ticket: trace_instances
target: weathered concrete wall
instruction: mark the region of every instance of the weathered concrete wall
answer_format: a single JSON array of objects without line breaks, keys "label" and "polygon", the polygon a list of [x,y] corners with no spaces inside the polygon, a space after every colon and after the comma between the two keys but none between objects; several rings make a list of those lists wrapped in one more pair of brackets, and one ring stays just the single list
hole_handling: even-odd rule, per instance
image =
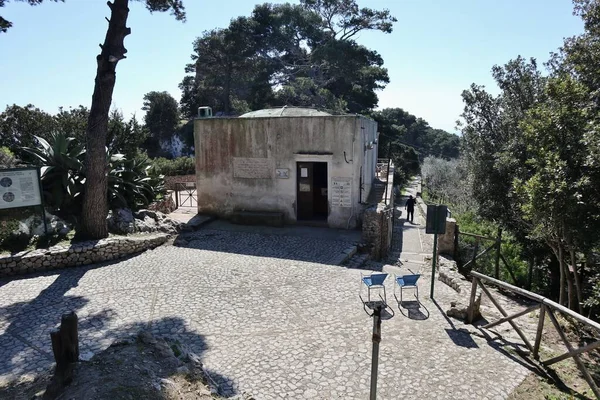
[{"label": "weathered concrete wall", "polygon": [[[378,138],[377,133],[377,123],[365,123],[361,121],[360,131],[361,133],[361,142],[363,143],[361,157],[363,190],[362,191],[361,201],[365,201],[371,191],[373,181],[376,175],[378,148],[375,142]],[[372,148],[368,148],[369,144],[372,144]]]},{"label": "weathered concrete wall", "polygon": [[43,249],[32,251],[26,251],[11,255],[0,256],[0,277],[5,276],[17,275],[83,265],[117,259],[160,246],[168,240],[169,234],[154,234],[126,237],[112,237],[96,241],[83,242],[65,246],[56,246],[49,249]]},{"label": "weathered concrete wall", "polygon": [[[373,177],[369,171],[374,171],[376,160],[376,150],[365,148],[365,140],[375,141],[377,124],[369,119],[357,116],[315,116],[309,117],[229,118],[197,119],[195,123],[196,174],[198,191],[198,212],[213,214],[228,217],[235,211],[274,211],[283,212],[286,222],[296,222],[297,172],[297,162],[327,162],[329,212],[328,225],[337,228],[356,227],[361,209],[360,177],[363,173],[363,187],[370,187]],[[332,201],[332,181],[336,178],[348,178],[352,181],[351,196],[351,207],[341,207]],[[288,172],[288,178],[278,178],[276,173],[278,169]],[[364,162],[373,162],[373,167],[360,169]],[[363,189],[363,198],[369,193]]]}]

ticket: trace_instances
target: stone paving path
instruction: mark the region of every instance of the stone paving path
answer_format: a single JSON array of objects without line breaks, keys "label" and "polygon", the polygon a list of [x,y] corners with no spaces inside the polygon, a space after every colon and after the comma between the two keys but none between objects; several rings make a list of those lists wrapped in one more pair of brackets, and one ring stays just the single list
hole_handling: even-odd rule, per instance
[{"label": "stone paving path", "polygon": [[[337,266],[340,254],[352,244],[352,235],[321,235],[318,229],[297,235],[289,228],[282,233],[258,228],[243,231],[217,224],[210,224],[180,241],[180,246],[165,246],[119,262],[0,281],[0,380],[41,371],[51,366],[51,348],[48,334],[57,324],[62,313],[73,310],[80,316],[81,353],[96,352],[106,347],[114,340],[149,326],[155,333],[171,335],[193,347],[201,356],[213,379],[218,382],[224,395],[248,391],[258,399],[367,399],[369,392],[372,320],[363,312],[358,296],[360,277],[364,271]],[[383,266],[384,271],[404,273],[409,269],[425,274],[420,282],[422,306],[416,310],[411,302],[400,309],[392,300],[392,279],[387,278],[388,299],[395,309],[395,317],[383,322],[380,354],[379,399],[503,399],[519,384],[529,370],[501,348],[465,331],[455,322],[447,319],[437,304],[446,304],[454,291],[436,281],[436,304],[428,298],[430,277],[423,270],[420,232],[416,225],[402,227],[403,239],[399,266]]]}]

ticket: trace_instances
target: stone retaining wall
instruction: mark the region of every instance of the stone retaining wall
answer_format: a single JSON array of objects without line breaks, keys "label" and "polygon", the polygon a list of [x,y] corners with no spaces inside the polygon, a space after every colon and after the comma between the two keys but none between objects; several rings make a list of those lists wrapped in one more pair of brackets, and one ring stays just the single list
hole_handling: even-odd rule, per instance
[{"label": "stone retaining wall", "polygon": [[11,255],[0,256],[0,277],[7,276],[25,274],[62,268],[71,267],[118,259],[133,254],[157,247],[165,243],[170,236],[166,234],[113,237],[96,241],[90,241],[62,246],[56,246],[46,249],[22,252]]},{"label": "stone retaining wall", "polygon": [[181,183],[186,184],[184,183],[191,182],[196,183],[196,175],[181,175],[177,176],[165,176],[164,181],[165,179],[165,187],[169,190],[177,190],[176,184]]},{"label": "stone retaining wall", "polygon": [[364,210],[362,228],[362,240],[371,246],[370,255],[377,261],[384,259],[389,253],[391,242],[392,218],[393,208],[382,203]]}]

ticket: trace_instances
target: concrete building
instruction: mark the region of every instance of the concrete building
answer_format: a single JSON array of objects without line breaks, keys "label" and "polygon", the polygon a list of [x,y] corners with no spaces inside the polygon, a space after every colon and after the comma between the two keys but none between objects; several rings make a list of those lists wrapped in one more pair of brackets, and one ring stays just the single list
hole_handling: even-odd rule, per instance
[{"label": "concrete building", "polygon": [[310,109],[284,107],[251,112],[236,118],[197,118],[194,127],[198,197],[198,211],[228,218],[240,213],[275,213],[281,216],[285,223],[313,223],[317,221],[334,228],[354,228],[359,225],[362,212],[376,174],[377,162],[377,122],[365,117],[356,115],[336,116]]}]

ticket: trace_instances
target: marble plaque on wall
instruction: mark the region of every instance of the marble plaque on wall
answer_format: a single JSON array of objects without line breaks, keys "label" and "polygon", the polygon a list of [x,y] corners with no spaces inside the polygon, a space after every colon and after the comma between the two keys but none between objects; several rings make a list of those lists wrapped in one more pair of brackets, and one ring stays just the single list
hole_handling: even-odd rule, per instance
[{"label": "marble plaque on wall", "polygon": [[331,193],[331,205],[335,207],[352,207],[352,201],[351,203],[352,193],[352,178],[347,178],[336,177],[332,178]]},{"label": "marble plaque on wall", "polygon": [[233,157],[233,170],[235,178],[256,179],[268,179],[272,178],[271,167],[271,161],[267,158],[249,158]]}]

